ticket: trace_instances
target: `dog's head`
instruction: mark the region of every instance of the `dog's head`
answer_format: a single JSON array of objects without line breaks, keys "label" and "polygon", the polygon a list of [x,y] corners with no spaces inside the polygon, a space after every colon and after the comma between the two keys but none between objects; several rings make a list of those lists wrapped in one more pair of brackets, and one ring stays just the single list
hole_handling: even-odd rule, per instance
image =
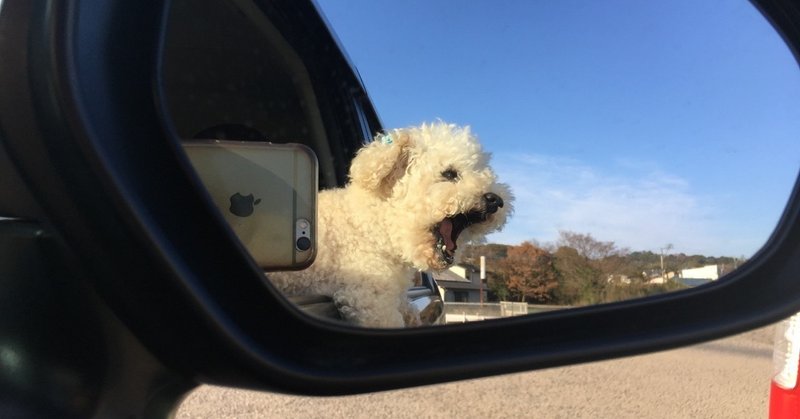
[{"label": "dog's head", "polygon": [[351,187],[359,188],[376,199],[379,204],[366,210],[378,212],[388,229],[374,233],[386,237],[380,242],[418,269],[444,269],[455,262],[458,244],[479,238],[486,234],[501,228],[512,211],[513,198],[507,185],[497,182],[496,176],[488,164],[490,159],[468,127],[460,127],[440,122],[416,127],[393,130],[379,136],[359,151],[350,168]]}]

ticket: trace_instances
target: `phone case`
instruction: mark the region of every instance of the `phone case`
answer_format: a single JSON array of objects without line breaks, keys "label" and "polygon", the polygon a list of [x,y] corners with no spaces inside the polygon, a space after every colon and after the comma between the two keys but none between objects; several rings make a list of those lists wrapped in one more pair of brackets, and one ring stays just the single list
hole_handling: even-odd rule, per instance
[{"label": "phone case", "polygon": [[211,198],[239,239],[259,266],[266,270],[293,270],[305,268],[312,263],[316,254],[317,197],[318,187],[318,163],[315,153],[309,148],[301,144],[292,143],[286,144],[211,140],[183,142],[184,147],[195,169],[208,191]]}]

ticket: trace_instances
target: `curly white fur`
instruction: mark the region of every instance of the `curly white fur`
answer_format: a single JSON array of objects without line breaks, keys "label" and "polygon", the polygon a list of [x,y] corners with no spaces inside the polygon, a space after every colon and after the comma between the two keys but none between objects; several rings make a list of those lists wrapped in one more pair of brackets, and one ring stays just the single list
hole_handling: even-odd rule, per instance
[{"label": "curly white fur", "polygon": [[[350,170],[350,183],[344,188],[321,191],[318,198],[317,255],[312,267],[302,271],[269,273],[268,278],[288,295],[319,294],[332,296],[347,320],[359,325],[371,327],[404,327],[403,313],[407,314],[406,293],[416,270],[439,270],[447,268],[450,264],[438,249],[434,227],[447,217],[486,208],[486,193],[494,193],[503,200],[503,206],[493,213],[485,214],[485,221],[468,226],[458,237],[458,243],[465,243],[501,228],[512,211],[512,196],[508,187],[496,181],[496,176],[488,165],[490,157],[482,148],[469,128],[438,122],[388,132],[362,148],[353,160]],[[442,175],[446,171],[457,174],[456,179],[448,179]]]}]

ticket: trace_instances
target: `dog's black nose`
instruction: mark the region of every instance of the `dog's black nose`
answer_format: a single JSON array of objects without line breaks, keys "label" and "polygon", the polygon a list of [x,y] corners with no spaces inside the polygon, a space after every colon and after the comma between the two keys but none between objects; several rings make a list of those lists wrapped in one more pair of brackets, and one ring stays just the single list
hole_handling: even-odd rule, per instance
[{"label": "dog's black nose", "polygon": [[494,193],[489,192],[489,193],[484,194],[483,198],[484,198],[487,213],[493,213],[497,212],[498,208],[502,208],[504,204],[501,197]]}]

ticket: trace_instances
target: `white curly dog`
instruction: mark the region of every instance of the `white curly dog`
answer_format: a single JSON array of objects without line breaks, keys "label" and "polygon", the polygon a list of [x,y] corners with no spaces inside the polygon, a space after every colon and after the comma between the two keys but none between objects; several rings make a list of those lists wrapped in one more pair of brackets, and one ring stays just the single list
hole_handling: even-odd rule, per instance
[{"label": "white curly dog", "polygon": [[268,278],[284,292],[291,295],[316,294],[331,296],[345,319],[354,324],[369,327],[401,327],[412,324],[406,293],[417,270],[442,270],[454,264],[457,241],[464,243],[501,228],[510,214],[512,197],[508,186],[497,182],[496,175],[489,166],[490,155],[484,151],[469,128],[439,122],[420,126],[393,130],[381,135],[360,150],[352,162],[349,174],[350,181],[347,187],[322,191],[318,197],[317,256],[312,266],[304,271],[270,273]]}]

